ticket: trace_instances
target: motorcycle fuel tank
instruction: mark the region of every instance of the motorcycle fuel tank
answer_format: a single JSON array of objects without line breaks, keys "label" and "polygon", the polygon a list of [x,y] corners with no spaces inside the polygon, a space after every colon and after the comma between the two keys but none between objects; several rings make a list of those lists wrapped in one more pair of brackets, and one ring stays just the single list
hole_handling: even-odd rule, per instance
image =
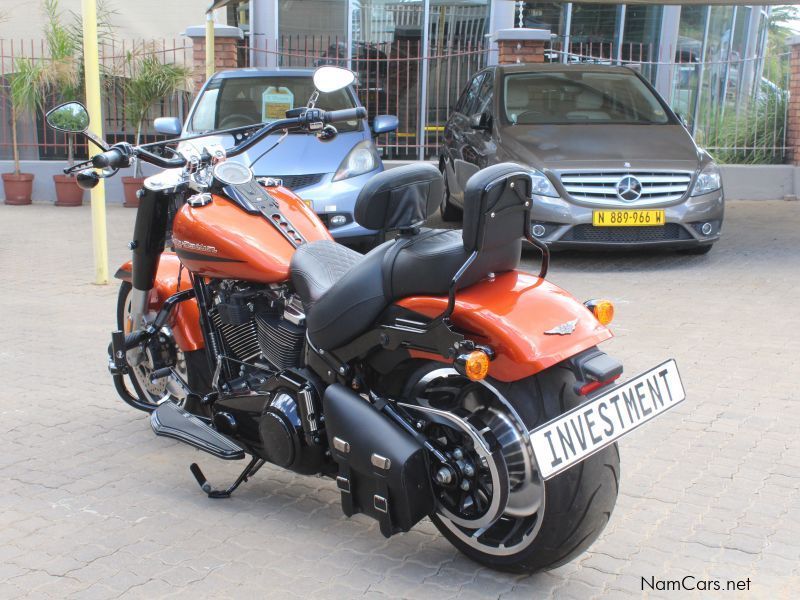
[{"label": "motorcycle fuel tank", "polygon": [[[281,283],[289,278],[289,266],[295,247],[287,238],[276,218],[273,222],[266,215],[249,213],[228,198],[214,194],[208,204],[193,206],[187,202],[176,214],[173,225],[173,245],[181,261],[191,272],[211,278],[234,279],[263,283]],[[264,191],[274,201],[273,205],[287,223],[283,228],[298,232],[306,242],[332,238],[318,216],[298,197],[283,187],[271,187]]]}]

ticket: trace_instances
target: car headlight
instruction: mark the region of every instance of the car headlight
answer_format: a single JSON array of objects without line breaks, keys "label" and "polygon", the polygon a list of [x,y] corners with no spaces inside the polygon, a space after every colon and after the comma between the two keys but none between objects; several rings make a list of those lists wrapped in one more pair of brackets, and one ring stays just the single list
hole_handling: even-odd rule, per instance
[{"label": "car headlight", "polygon": [[365,140],[355,145],[342,162],[334,176],[332,181],[338,181],[367,173],[377,168],[379,163],[379,158],[371,141]]},{"label": "car headlight", "polygon": [[537,195],[553,197],[559,197],[559,194],[556,190],[547,176],[540,171],[534,169],[529,172],[532,182],[532,194]]},{"label": "car headlight", "polygon": [[698,176],[693,187],[692,196],[696,196],[709,193],[720,189],[721,185],[721,177],[719,168],[716,164],[712,162],[705,167]]}]

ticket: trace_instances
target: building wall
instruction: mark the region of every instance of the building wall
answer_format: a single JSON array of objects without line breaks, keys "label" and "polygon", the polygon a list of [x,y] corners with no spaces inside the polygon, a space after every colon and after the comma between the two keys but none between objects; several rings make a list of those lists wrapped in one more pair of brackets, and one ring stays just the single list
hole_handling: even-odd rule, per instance
[{"label": "building wall", "polygon": [[[116,28],[115,36],[119,39],[133,39],[178,38],[188,26],[202,24],[204,20],[204,13],[209,3],[203,0],[104,0],[100,0],[100,9],[104,6],[117,12],[110,19]],[[40,1],[36,0],[21,2],[14,0],[0,0],[0,10],[8,18],[0,24],[0,38],[13,39],[41,39],[45,20]],[[80,15],[81,7],[81,0],[60,0],[59,5],[66,23],[72,20],[69,10]],[[225,10],[220,10],[216,16],[217,22],[225,24]]]}]

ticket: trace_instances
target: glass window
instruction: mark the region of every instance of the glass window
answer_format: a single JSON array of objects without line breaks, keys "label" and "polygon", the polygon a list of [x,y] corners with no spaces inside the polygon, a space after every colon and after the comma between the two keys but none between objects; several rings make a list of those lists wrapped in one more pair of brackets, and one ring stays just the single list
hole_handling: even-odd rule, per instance
[{"label": "glass window", "polygon": [[619,6],[607,4],[573,4],[571,30],[570,34],[571,52],[596,57],[609,58],[613,56],[616,45],[616,35],[618,26]]},{"label": "glass window", "polygon": [[[559,2],[525,2],[522,8],[522,27],[529,28],[550,30],[551,33],[563,38],[567,32],[564,30],[565,22],[566,4]],[[518,12],[514,20],[514,27],[520,27]]]},{"label": "glass window", "polygon": [[[247,77],[223,79],[213,82],[213,89],[207,89],[199,100],[191,124],[191,131],[198,132],[228,128],[269,121],[284,117],[286,110],[305,105],[314,90],[312,77],[283,77]],[[348,89],[330,93],[320,93],[316,106],[324,110],[339,110],[356,106]],[[340,132],[358,131],[362,125],[359,119],[335,124]]]},{"label": "glass window", "polygon": [[332,43],[336,40],[346,41],[347,35],[347,16],[348,4],[347,0],[278,0],[278,13],[279,35],[284,38],[294,36],[299,36],[301,45],[306,37],[318,36],[324,38]]},{"label": "glass window", "polygon": [[479,96],[478,101],[472,114],[477,114],[485,112],[491,112],[493,93],[493,73],[487,72],[484,77],[484,80],[478,95]]},{"label": "glass window", "polygon": [[662,18],[663,7],[658,5],[631,5],[626,6],[625,22],[621,55],[623,61],[638,61],[649,62],[657,60]]},{"label": "glass window", "polygon": [[535,73],[510,74],[505,76],[503,97],[506,120],[514,124],[665,124],[671,121],[660,101],[636,75],[622,72],[579,70],[572,69],[562,71],[554,70]]},{"label": "glass window", "polygon": [[473,79],[465,93],[463,103],[460,112],[468,116],[475,113],[475,109],[478,103],[479,95],[479,91],[484,77],[484,73],[480,73]]}]

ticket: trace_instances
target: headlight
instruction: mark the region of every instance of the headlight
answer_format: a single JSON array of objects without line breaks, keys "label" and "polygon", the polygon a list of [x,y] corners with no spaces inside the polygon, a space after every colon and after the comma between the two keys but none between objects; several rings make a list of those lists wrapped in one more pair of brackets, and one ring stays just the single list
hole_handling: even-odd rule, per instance
[{"label": "headlight", "polygon": [[559,197],[558,193],[547,176],[537,170],[531,170],[529,173],[532,180],[532,194],[537,195],[553,197]]},{"label": "headlight", "polygon": [[718,166],[713,162],[708,164],[698,176],[693,188],[691,196],[696,196],[709,193],[720,189],[721,185],[721,178]]},{"label": "headlight", "polygon": [[337,170],[332,181],[338,181],[363,174],[371,171],[377,168],[379,159],[372,143],[368,140],[364,140],[356,145],[347,155]]}]

